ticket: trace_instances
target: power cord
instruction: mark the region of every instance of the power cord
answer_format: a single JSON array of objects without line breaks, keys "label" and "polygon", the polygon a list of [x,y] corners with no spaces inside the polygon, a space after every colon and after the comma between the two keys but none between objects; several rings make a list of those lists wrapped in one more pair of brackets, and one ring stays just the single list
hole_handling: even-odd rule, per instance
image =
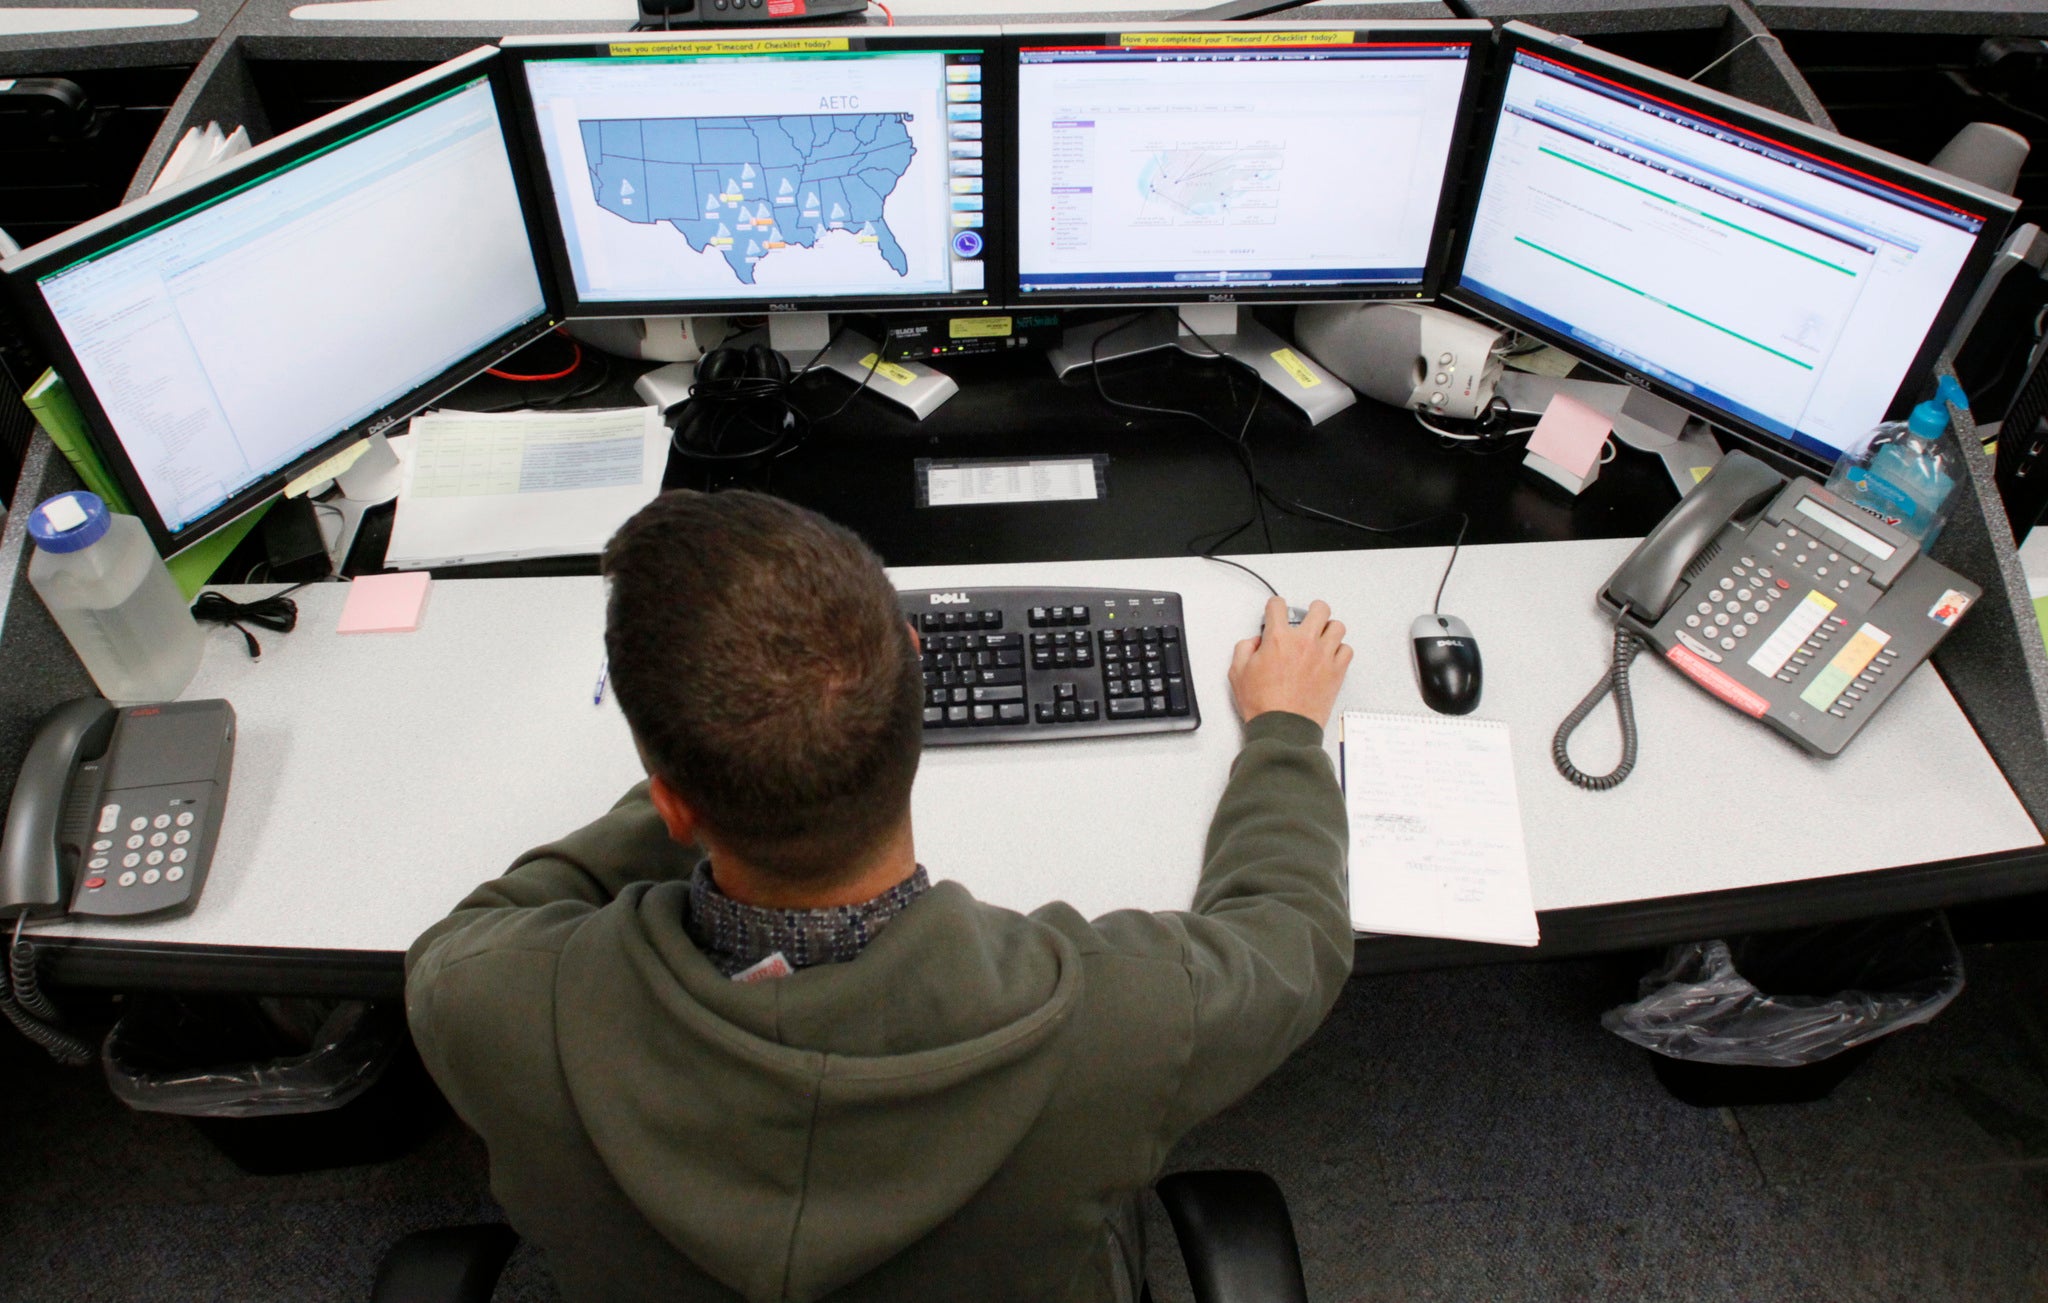
[{"label": "power cord", "polygon": [[[1625,606],[1615,619],[1612,664],[1596,685],[1563,720],[1553,737],[1551,755],[1558,772],[1572,784],[1589,791],[1606,791],[1618,786],[1628,777],[1636,762],[1638,741],[1629,678],[1633,661],[1644,645],[1643,640],[1620,623],[1629,609]],[[1623,744],[1622,756],[1615,768],[1603,775],[1587,775],[1570,760],[1568,746],[1571,735],[1610,692],[1613,696]]]},{"label": "power cord", "polygon": [[251,624],[280,633],[289,633],[296,627],[298,607],[287,595],[308,585],[300,583],[253,602],[236,602],[220,592],[210,590],[201,594],[190,609],[196,620],[233,627],[242,634],[249,657],[253,660],[260,659],[262,652],[261,644],[246,625]]}]

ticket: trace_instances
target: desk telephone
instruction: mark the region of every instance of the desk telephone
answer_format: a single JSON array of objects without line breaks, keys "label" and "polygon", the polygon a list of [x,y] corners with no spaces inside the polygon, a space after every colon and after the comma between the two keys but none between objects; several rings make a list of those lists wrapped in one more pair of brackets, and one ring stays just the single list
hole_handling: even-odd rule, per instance
[{"label": "desk telephone", "polygon": [[[1616,623],[1615,661],[1608,674],[1567,718],[1553,741],[1553,759],[1569,780],[1600,791],[1619,783],[1634,763],[1635,739],[1627,686],[1628,664],[1645,643],[1709,693],[1819,756],[1838,755],[1982,593],[1978,586],[1920,553],[1914,539],[1842,502],[1809,478],[1785,479],[1755,458],[1731,451],[1620,566],[1598,597]],[[1611,690],[1623,721],[1623,763],[1610,775],[1588,777],[1571,765],[1564,747],[1572,731]]]},{"label": "desk telephone", "polygon": [[206,878],[226,798],[235,739],[235,715],[227,701],[217,699],[119,708],[99,698],[84,698],[59,705],[40,723],[13,792],[0,845],[0,915],[132,917],[190,908]]}]

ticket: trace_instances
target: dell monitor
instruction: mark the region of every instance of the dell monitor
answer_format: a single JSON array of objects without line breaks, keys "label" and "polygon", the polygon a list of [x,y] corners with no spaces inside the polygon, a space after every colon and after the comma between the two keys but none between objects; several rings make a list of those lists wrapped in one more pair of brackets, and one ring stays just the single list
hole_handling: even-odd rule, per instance
[{"label": "dell monitor", "polygon": [[552,319],[489,72],[495,52],[480,49],[257,147],[229,165],[44,242],[0,266],[72,391],[98,451],[161,552],[170,554],[235,518],[350,444],[376,434],[550,328]]},{"label": "dell monitor", "polygon": [[1446,298],[1583,356],[1726,430],[1811,468],[1825,468],[1890,414],[1925,396],[1933,362],[2016,209],[2016,201],[1776,114],[1514,22],[1504,30],[1501,76],[1475,205]]},{"label": "dell monitor", "polygon": [[1334,19],[1323,23],[1174,24],[1010,29],[1017,86],[1015,305],[1223,305],[1220,311],[1160,316],[1149,326],[1116,326],[1117,343],[1100,334],[1072,335],[1054,363],[1061,369],[1187,339],[1181,329],[1246,336],[1243,347],[1210,341],[1260,367],[1277,390],[1320,419],[1307,396],[1349,391],[1311,369],[1314,385],[1269,356],[1281,345],[1234,307],[1256,303],[1433,296],[1448,243],[1441,219],[1492,29],[1481,21],[1357,23]]}]

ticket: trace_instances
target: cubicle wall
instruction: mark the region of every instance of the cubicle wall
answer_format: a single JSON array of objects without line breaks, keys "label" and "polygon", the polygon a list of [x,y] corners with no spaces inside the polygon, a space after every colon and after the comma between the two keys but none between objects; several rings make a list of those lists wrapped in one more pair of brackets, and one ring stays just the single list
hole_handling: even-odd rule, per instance
[{"label": "cubicle wall", "polygon": [[[1967,120],[2000,121],[2042,142],[2019,187],[2033,221],[2048,215],[2048,122],[1972,89],[1967,75],[1986,37],[2048,35],[2048,0],[2010,0],[1991,10],[1961,6],[1933,12],[1905,2],[1751,4],[1596,0],[1403,0],[1380,5],[1318,0],[1289,16],[1332,21],[1464,15],[1522,19],[1924,162]],[[623,30],[633,8],[616,0],[503,0],[493,22],[417,16],[477,11],[452,0],[250,0],[231,16],[207,39],[165,32],[105,42],[0,37],[0,74],[78,67],[92,48],[97,67],[130,69],[137,85],[183,81],[125,184],[130,196],[143,192],[187,126],[247,127],[259,141],[503,34]],[[2037,823],[2048,831],[2048,666],[1987,462],[1971,450],[1971,477],[1937,555],[1986,584],[1986,601],[1947,643],[1937,663]],[[55,700],[78,689],[80,673],[60,642],[44,647],[23,607],[18,530],[10,529],[0,550],[12,596],[0,617],[0,653],[11,666],[33,660],[49,672],[25,677],[17,700],[0,701],[0,785],[11,783],[18,756],[9,731],[34,712],[23,694]],[[1071,5],[1049,13],[1012,8],[1012,0],[894,0],[901,24],[1024,21],[1071,18]],[[1129,0],[1089,16],[1118,21],[1162,20],[1188,12],[1192,4]],[[188,0],[207,16],[223,12],[209,0]],[[39,485],[61,473],[36,462]]]}]

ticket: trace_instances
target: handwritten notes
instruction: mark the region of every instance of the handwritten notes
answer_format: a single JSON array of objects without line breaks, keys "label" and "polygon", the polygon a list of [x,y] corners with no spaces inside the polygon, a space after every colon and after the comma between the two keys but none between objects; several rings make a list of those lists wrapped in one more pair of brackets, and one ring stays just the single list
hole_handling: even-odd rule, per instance
[{"label": "handwritten notes", "polygon": [[1529,881],[1520,810],[1506,724],[1479,720],[1346,712],[1342,718],[1343,776],[1350,823],[1351,908],[1354,927],[1366,932],[1453,938],[1533,947],[1539,940]]}]

